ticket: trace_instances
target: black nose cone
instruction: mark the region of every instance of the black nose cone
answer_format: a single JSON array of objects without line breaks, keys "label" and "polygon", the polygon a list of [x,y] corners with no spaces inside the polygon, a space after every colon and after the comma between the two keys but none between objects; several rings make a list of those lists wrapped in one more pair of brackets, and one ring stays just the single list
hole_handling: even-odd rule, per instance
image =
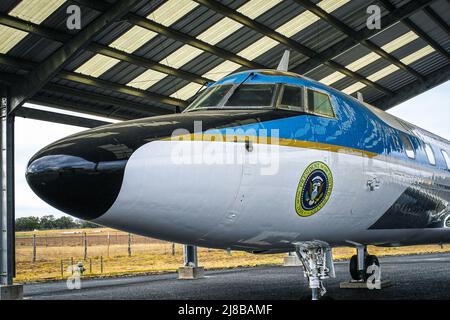
[{"label": "black nose cone", "polygon": [[26,174],[27,181],[33,191],[43,200],[52,206],[66,213],[85,220],[91,220],[99,217],[109,209],[116,199],[121,188],[125,166],[130,155],[126,147],[117,142],[117,139],[108,140],[108,133],[96,139],[89,132],[61,140],[45,148],[39,152],[30,160]]}]

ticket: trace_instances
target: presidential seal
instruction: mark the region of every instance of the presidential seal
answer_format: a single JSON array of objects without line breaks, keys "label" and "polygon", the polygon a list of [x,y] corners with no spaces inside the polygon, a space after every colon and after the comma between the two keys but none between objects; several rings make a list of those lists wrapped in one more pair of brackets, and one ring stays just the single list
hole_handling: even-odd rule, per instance
[{"label": "presidential seal", "polygon": [[325,163],[318,161],[309,165],[304,172],[299,182],[296,193],[295,204],[295,208],[298,215],[304,217],[310,216],[321,210],[328,200],[331,194],[333,186],[333,179],[331,171]]}]

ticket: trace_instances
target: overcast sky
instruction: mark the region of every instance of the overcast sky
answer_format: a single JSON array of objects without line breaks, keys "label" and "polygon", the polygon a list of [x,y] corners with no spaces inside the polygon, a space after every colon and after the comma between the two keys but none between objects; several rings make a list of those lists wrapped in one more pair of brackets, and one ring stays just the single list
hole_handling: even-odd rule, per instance
[{"label": "overcast sky", "polygon": [[[56,140],[71,134],[81,131],[86,129],[76,127],[20,118],[16,118],[16,217],[31,216],[41,216],[51,214],[60,216],[64,214],[53,208],[42,201],[31,191],[26,182],[24,175],[26,167],[28,161],[37,151]],[[449,123],[450,115],[450,81],[437,87],[390,110],[389,112],[407,121],[450,140],[450,127]]]}]

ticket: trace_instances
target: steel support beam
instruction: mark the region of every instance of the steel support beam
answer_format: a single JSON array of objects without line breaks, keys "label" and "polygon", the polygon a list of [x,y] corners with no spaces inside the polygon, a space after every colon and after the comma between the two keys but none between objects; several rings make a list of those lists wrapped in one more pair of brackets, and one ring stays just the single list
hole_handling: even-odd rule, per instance
[{"label": "steel support beam", "polygon": [[293,0],[297,3],[306,9],[310,11],[318,16],[336,29],[343,33],[348,37],[354,40],[361,45],[376,53],[383,58],[399,68],[409,73],[418,79],[423,80],[423,76],[419,73],[410,67],[403,63],[398,59],[385,51],[380,47],[373,42],[368,39],[360,39],[358,32],[354,30],[341,21],[318,6],[309,0]]},{"label": "steel support beam", "polygon": [[[381,24],[382,28],[381,30],[364,28],[358,32],[358,39],[361,41],[372,37],[393,25],[416,13],[421,10],[426,6],[438,0],[414,0],[416,1],[411,1],[381,18]],[[314,59],[310,59],[294,68],[292,71],[301,74],[305,74],[337,56],[338,55],[354,47],[357,43],[353,38],[346,38],[320,53],[320,57],[318,56]]]},{"label": "steel support beam", "polygon": [[[175,107],[173,111],[175,112],[176,108],[183,108],[187,106],[186,102],[182,100],[161,95],[115,83],[84,75],[66,71],[61,71],[56,75],[63,79],[101,88],[105,88],[112,91],[133,96],[158,102]],[[0,54],[0,64],[11,66],[22,69],[32,70],[37,65],[34,63],[26,60],[15,58],[2,54]],[[155,114],[164,114],[171,113],[166,110],[161,108],[149,106],[146,111],[147,112]]]},{"label": "steel support beam", "polygon": [[117,2],[113,5],[106,12],[102,14],[68,41],[36,68],[31,71],[24,82],[12,86],[11,98],[11,108],[10,112],[21,105],[29,98],[35,94],[55,75],[60,71],[70,58],[82,50],[91,40],[99,32],[109,25],[110,22],[121,17],[131,10],[138,0],[125,0]]},{"label": "steel support beam", "polygon": [[[133,24],[165,36],[183,43],[185,43],[204,51],[219,57],[225,60],[229,60],[246,67],[253,69],[267,69],[266,66],[253,62],[221,48],[207,43],[196,38],[171,28],[162,25],[138,15],[129,12],[125,17],[129,22]],[[101,12],[105,11],[110,4],[104,1],[72,0],[73,2]]]},{"label": "steel support beam", "polygon": [[1,231],[0,246],[1,250],[0,257],[0,285],[9,286],[13,284],[13,279],[15,276],[15,217],[14,180],[14,115],[9,113],[10,101],[9,90],[5,87],[0,87],[1,98],[0,105],[0,149],[1,153],[0,160],[1,171],[0,172],[1,189],[0,196],[0,218]]},{"label": "steel support beam", "polygon": [[169,27],[164,26],[151,20],[147,19],[135,14],[129,13],[124,17],[130,22],[141,27],[163,35],[167,37],[192,46],[221,58],[225,60],[229,60],[246,67],[253,69],[267,69],[267,67],[258,63],[251,61],[231,52],[207,43],[196,38],[183,33]]},{"label": "steel support beam", "polygon": [[[403,24],[418,35],[426,42],[438,52],[444,56],[449,60],[450,60],[450,53],[447,51],[438,43],[420,28],[410,19],[406,18],[402,20]],[[387,10],[392,11],[396,10],[396,7],[388,0],[379,0]],[[425,13],[429,7],[425,7],[424,9]],[[446,26],[445,22],[444,23]]]},{"label": "steel support beam", "polygon": [[[101,54],[145,68],[150,69],[170,75],[192,82],[195,82],[203,85],[209,82],[213,82],[213,80],[192,73],[167,66],[152,60],[135,55],[124,51],[109,47],[100,43],[92,42],[85,49],[94,53]],[[57,42],[64,43],[71,39],[71,35],[60,31],[50,29],[44,26],[35,24],[1,13],[0,14],[0,24],[8,26]]]},{"label": "steel support beam", "polygon": [[[85,91],[60,85],[54,84],[48,84],[42,90],[47,91],[53,93],[57,93],[69,96],[79,96],[91,102],[106,105],[114,106],[116,111],[121,110],[135,112],[141,112],[148,115],[151,114],[155,115],[160,115],[167,114],[169,110],[163,110],[159,108],[154,107],[139,103],[100,94],[95,92]],[[37,99],[40,97],[36,96],[31,99]],[[109,115],[109,116],[113,116],[114,112]],[[121,118],[117,118],[120,120],[125,120]]]},{"label": "steel support beam", "polygon": [[31,108],[26,107],[22,106],[21,108],[17,109],[14,115],[17,117],[27,118],[37,120],[45,121],[49,122],[62,124],[75,126],[89,128],[93,128],[98,127],[103,125],[112,124],[109,122],[103,121],[64,114],[42,110]]},{"label": "steel support beam", "polygon": [[320,64],[322,63],[333,69],[342,73],[354,79],[378,90],[386,95],[392,95],[393,93],[388,89],[374,82],[369,80],[363,76],[346,68],[343,66],[333,61],[328,61],[321,56],[321,54],[299,43],[256,21],[251,19],[246,16],[227,6],[226,6],[215,0],[193,0],[198,3],[205,6],[214,11],[238,22],[252,29],[265,36],[269,37],[283,45],[310,58],[315,60]]},{"label": "steel support beam", "polygon": [[391,97],[384,97],[370,103],[383,110],[386,110],[395,106],[430,89],[447,81],[450,80],[450,64],[448,64],[442,68],[435,71],[429,75],[425,76],[425,81],[423,82],[417,80],[397,90],[395,95]]},{"label": "steel support beam", "polygon": [[[184,108],[188,105],[185,101],[179,99],[173,98],[143,90],[134,88],[108,81],[72,72],[62,71],[58,75],[60,78],[84,84],[98,87],[103,88],[120,93],[154,101],[176,107]],[[159,111],[155,110],[148,110],[151,112],[159,113]]]}]

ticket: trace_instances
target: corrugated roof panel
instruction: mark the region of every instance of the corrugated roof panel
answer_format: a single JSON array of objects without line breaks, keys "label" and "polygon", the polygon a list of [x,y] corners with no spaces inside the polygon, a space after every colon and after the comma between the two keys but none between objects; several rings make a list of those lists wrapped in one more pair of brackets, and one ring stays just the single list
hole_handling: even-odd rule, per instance
[{"label": "corrugated roof panel", "polygon": [[255,19],[275,6],[282,2],[281,0],[250,0],[250,1],[246,3],[237,9],[237,11],[247,16],[252,19]]},{"label": "corrugated roof panel", "polygon": [[[418,37],[414,32],[410,31],[389,42],[380,48],[388,53],[391,53],[396,50],[404,46],[418,38]],[[371,52],[366,55],[344,66],[348,69],[355,72],[369,65],[382,58],[381,56],[374,52]],[[345,76],[339,72],[334,72],[334,73],[320,80],[322,83],[329,85],[343,78]],[[374,79],[378,79],[382,75],[390,69],[380,70],[374,75]]]},{"label": "corrugated roof panel", "polygon": [[401,62],[407,65],[408,65],[430,54],[435,51],[430,45],[427,46],[401,59]]},{"label": "corrugated roof panel", "polygon": [[[238,54],[243,57],[249,60],[253,60],[280,44],[278,42],[268,37],[263,37],[241,50]],[[301,16],[299,20],[295,19],[289,21],[275,30],[289,37],[297,33],[303,28],[308,26],[318,20],[318,17],[308,11],[304,11],[300,16]],[[233,72],[241,66],[230,61],[226,61],[213,69],[204,75],[214,80],[218,80],[229,73]],[[346,4],[350,0],[323,0],[318,5],[327,12],[331,12]],[[304,22],[304,25],[301,25],[299,29],[297,25],[298,21]],[[310,24],[310,20],[314,20]],[[272,4],[276,4],[274,1]],[[258,11],[262,13],[262,10]]]},{"label": "corrugated roof panel", "polygon": [[321,82],[326,85],[330,85],[344,78],[346,75],[340,72],[336,71],[330,75],[320,80],[320,82]]},{"label": "corrugated roof panel", "polygon": [[[228,18],[224,18],[197,36],[197,38],[213,45],[220,41],[242,27],[242,25]],[[180,68],[187,63],[191,61],[205,51],[193,47],[189,45],[184,45],[160,61],[160,63],[176,68]],[[278,0],[273,0],[269,1],[265,0],[251,0],[237,9],[238,11],[253,18],[257,17],[271,8],[281,2]]]},{"label": "corrugated roof panel", "polygon": [[356,83],[340,91],[342,91],[342,92],[350,95],[360,90],[366,86],[366,85],[360,82],[356,82]]},{"label": "corrugated roof panel", "polygon": [[157,22],[165,26],[169,26],[187,14],[199,4],[191,0],[168,0],[147,16],[147,18]]},{"label": "corrugated roof panel", "polygon": [[203,86],[197,83],[189,83],[189,84],[185,86],[179,90],[169,96],[180,99],[184,100],[188,100],[190,98],[195,95],[195,93]]},{"label": "corrugated roof panel", "polygon": [[127,62],[122,61],[104,73],[98,78],[119,84],[126,85],[130,81],[135,78],[146,70],[145,68],[134,65]]},{"label": "corrugated roof panel", "polygon": [[138,76],[126,84],[129,86],[145,90],[147,89],[167,76],[167,74],[163,73],[153,70],[149,69]]},{"label": "corrugated roof panel", "polygon": [[208,43],[214,45],[221,41],[225,38],[239,29],[243,26],[239,23],[229,18],[225,17],[208,29],[196,37],[200,40]]},{"label": "corrugated roof panel", "polygon": [[21,41],[13,48],[8,52],[8,56],[9,55],[23,59],[32,61],[37,62],[41,62],[44,60],[63,44],[48,39],[39,37],[39,36],[32,34],[28,34],[28,36]]},{"label": "corrugated roof panel", "polygon": [[12,28],[2,25],[0,25],[0,53],[4,54],[8,52],[22,40],[29,34],[26,32]]},{"label": "corrugated roof panel", "polygon": [[[435,51],[430,45],[416,51],[399,60],[406,65],[412,64],[414,62],[427,56]],[[376,72],[368,76],[367,79],[373,82],[377,82],[387,76],[397,72],[400,68],[392,64],[391,64]],[[354,90],[357,86],[354,85],[344,89],[345,92],[349,94],[356,92]]]},{"label": "corrugated roof panel", "polygon": [[394,51],[409,43],[418,38],[418,35],[412,31],[410,31],[382,46],[381,48],[385,51],[389,53]]},{"label": "corrugated roof panel", "polygon": [[9,12],[16,5],[18,1],[16,0],[4,0],[0,1],[0,11],[3,12]]},{"label": "corrugated roof panel", "polygon": [[44,1],[40,0],[21,0],[8,14],[11,16],[37,24],[39,24],[43,21],[59,8],[63,4],[65,3],[65,0],[48,0]]},{"label": "corrugated roof panel", "polygon": [[178,68],[179,68],[203,52],[203,51],[197,48],[193,47],[189,45],[185,45],[173,53],[161,60],[160,63],[164,64],[171,67]]},{"label": "corrugated roof panel", "polygon": [[400,68],[395,65],[392,65],[392,64],[372,74],[368,77],[368,80],[375,82],[396,71],[400,69]]},{"label": "corrugated roof panel", "polygon": [[216,81],[220,79],[228,74],[233,72],[240,68],[242,66],[231,61],[225,61],[216,67],[210,70],[206,73],[204,75],[211,79]]},{"label": "corrugated roof panel", "polygon": [[238,53],[241,56],[249,60],[252,60],[264,53],[268,51],[280,43],[268,37],[263,37]]},{"label": "corrugated roof panel", "polygon": [[75,72],[83,74],[94,77],[98,77],[113,66],[120,62],[120,60],[99,54],[97,54],[75,70]]},{"label": "corrugated roof panel", "polygon": [[134,26],[125,33],[110,44],[109,46],[129,53],[133,52],[149,41],[157,35],[156,33],[144,28],[138,26]]},{"label": "corrugated roof panel", "polygon": [[426,59],[421,59],[414,62],[410,65],[413,69],[417,71],[423,75],[427,75],[436,71],[437,70],[442,68],[449,64],[450,62],[447,58],[443,56],[436,51],[435,52],[426,57]]},{"label": "corrugated roof panel", "polygon": [[[419,12],[409,18],[416,24],[416,25],[441,46],[446,50],[450,52],[450,38],[447,32],[444,30],[437,24],[427,15],[423,12]],[[442,9],[435,13],[443,15],[449,16],[448,11],[450,11],[450,4],[446,4],[446,9]],[[446,19],[448,20],[444,20],[448,25],[450,20]]]}]

